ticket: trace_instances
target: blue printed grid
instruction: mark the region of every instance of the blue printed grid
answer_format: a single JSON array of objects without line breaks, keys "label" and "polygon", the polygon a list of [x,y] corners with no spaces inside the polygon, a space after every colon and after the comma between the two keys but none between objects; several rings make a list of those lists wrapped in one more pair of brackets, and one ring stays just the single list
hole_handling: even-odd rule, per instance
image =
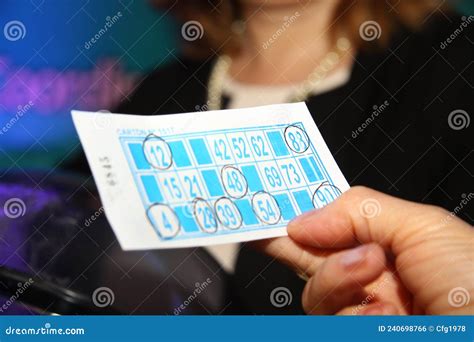
[{"label": "blue printed grid", "polygon": [[178,167],[187,167],[191,166],[191,162],[183,142],[178,140],[179,141],[172,141],[168,142],[168,146],[169,145],[172,152],[173,160],[174,164]]},{"label": "blue printed grid", "polygon": [[210,197],[219,197],[224,195],[224,190],[217,172],[215,169],[209,169],[207,170],[202,170],[201,173],[202,176],[206,185]]},{"label": "blue printed grid", "polygon": [[[241,128],[180,135],[161,136],[170,144],[173,155],[174,164],[167,172],[176,174],[179,186],[185,190],[178,174],[181,170],[195,170],[200,182],[206,190],[203,197],[212,205],[214,200],[226,194],[220,181],[220,170],[222,166],[217,163],[214,155],[210,152],[207,138],[216,134],[223,134],[227,137],[228,133],[260,132],[268,149],[271,153],[271,158],[265,161],[291,160],[301,175],[305,174],[310,183],[327,180],[333,182],[314,147],[310,141],[310,149],[301,154],[295,153],[286,147],[282,131],[288,125],[278,125],[246,128],[244,132]],[[310,184],[306,183],[298,187],[288,186],[281,170],[277,170],[285,183],[285,190],[273,192],[263,180],[264,176],[255,165],[266,160],[258,160],[253,150],[250,154],[252,161],[236,162],[235,152],[231,148],[233,159],[230,164],[240,168],[247,180],[249,193],[244,199],[233,200],[242,215],[243,221],[242,227],[237,230],[219,229],[215,234],[228,234],[246,230],[256,230],[276,228],[285,226],[287,222],[297,215],[312,208],[312,202]],[[209,233],[202,232],[194,218],[186,212],[186,208],[182,204],[182,200],[174,202],[164,197],[156,181],[156,176],[162,171],[151,168],[146,161],[142,149],[143,137],[125,136],[120,136],[120,140],[143,203],[145,209],[153,203],[159,202],[168,204],[173,208],[181,223],[181,232],[173,239],[183,239],[201,237],[208,237]],[[251,205],[251,194],[263,189],[273,195],[279,205],[282,219],[276,225],[266,225],[260,222],[256,216]],[[249,149],[250,143],[243,133],[243,135]],[[302,123],[295,124],[304,129]]]},{"label": "blue printed grid", "polygon": [[199,138],[195,139],[189,139],[188,141],[190,145],[197,162],[200,165],[205,165],[212,164],[212,159],[208,150],[204,139],[202,138]]}]

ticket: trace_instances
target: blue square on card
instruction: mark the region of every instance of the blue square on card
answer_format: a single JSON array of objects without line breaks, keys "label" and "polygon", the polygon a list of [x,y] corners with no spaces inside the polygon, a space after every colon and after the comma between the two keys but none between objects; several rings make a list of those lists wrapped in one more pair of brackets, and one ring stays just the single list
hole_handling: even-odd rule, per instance
[{"label": "blue square on card", "polygon": [[289,197],[285,192],[281,194],[274,195],[274,196],[278,204],[281,211],[281,214],[284,220],[289,220],[293,219],[296,215],[292,204]]},{"label": "blue square on card", "polygon": [[173,159],[173,163],[178,167],[184,167],[191,166],[191,162],[188,155],[184,145],[182,141],[175,141],[171,142],[167,142],[170,147],[172,154]]},{"label": "blue square on card", "polygon": [[150,164],[148,162],[145,157],[142,147],[142,143],[129,143],[128,145],[129,149],[134,161],[135,165],[138,170],[147,170],[151,168]]},{"label": "blue square on card", "polygon": [[312,156],[310,156],[309,159],[317,175],[319,181],[323,179],[323,176],[317,163],[314,157]]},{"label": "blue square on card", "polygon": [[155,178],[153,175],[143,175],[140,177],[144,188],[148,198],[149,202],[154,203],[161,202],[163,201],[163,197],[161,193]]},{"label": "blue square on card", "polygon": [[243,221],[245,225],[253,225],[259,223],[259,222],[252,208],[250,201],[247,199],[239,199],[241,200],[236,200],[235,203],[240,212],[242,216]]},{"label": "blue square on card", "polygon": [[208,169],[210,170],[202,170],[201,173],[208,190],[210,196],[220,196],[224,195],[223,187],[222,187],[220,179],[216,171],[212,169]]},{"label": "blue square on card", "polygon": [[302,213],[314,209],[313,202],[312,204],[312,199],[309,194],[307,190],[300,190],[302,191],[297,191],[293,192],[293,195]]},{"label": "blue square on card", "polygon": [[300,158],[299,161],[306,175],[309,182],[315,182],[317,179],[316,175],[314,171],[307,158]]},{"label": "blue square on card", "polygon": [[189,143],[191,146],[191,148],[198,164],[200,165],[204,165],[211,164],[212,160],[208,150],[205,142],[204,139],[200,138],[195,138],[197,139],[189,139]]},{"label": "blue square on card", "polygon": [[286,146],[286,143],[284,138],[283,140],[283,136],[280,131],[270,131],[272,132],[267,132],[267,136],[273,149],[273,152],[275,152],[275,156],[279,157],[286,156],[290,154],[290,151],[288,151],[288,146]]},{"label": "blue square on card", "polygon": [[263,190],[263,186],[256,168],[254,165],[247,165],[241,167],[242,172],[248,184],[248,186],[251,192],[255,192],[258,191]]},{"label": "blue square on card", "polygon": [[199,231],[199,228],[193,216],[194,216],[192,212],[190,212],[191,208],[184,206],[179,206],[174,208],[174,210],[180,222],[180,224],[183,230],[190,233],[197,232]]}]

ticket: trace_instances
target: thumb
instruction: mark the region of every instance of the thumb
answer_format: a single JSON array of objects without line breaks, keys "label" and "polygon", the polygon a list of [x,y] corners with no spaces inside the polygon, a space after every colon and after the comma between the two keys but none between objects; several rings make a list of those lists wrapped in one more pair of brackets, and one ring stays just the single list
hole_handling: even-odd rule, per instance
[{"label": "thumb", "polygon": [[321,248],[344,248],[354,246],[355,244],[375,242],[396,254],[404,250],[410,245],[436,235],[449,236],[472,234],[471,227],[463,221],[452,216],[446,211],[438,207],[425,205],[396,198],[368,188],[358,186],[352,188],[343,194],[335,201],[321,209],[310,211],[296,218],[288,224],[288,233],[291,238],[304,245]]},{"label": "thumb", "polygon": [[321,209],[309,212],[293,220],[288,226],[288,235],[299,244],[314,248],[329,249],[334,248],[338,249],[351,247],[358,244],[376,243],[395,255],[396,268],[404,284],[428,312],[438,313],[442,312],[447,313],[459,308],[452,304],[448,297],[450,290],[461,287],[469,299],[474,293],[473,263],[474,257],[472,246],[474,239],[474,232],[467,223],[450,215],[447,211],[437,207],[420,204],[398,199],[364,187],[355,187],[344,193],[340,198]]}]

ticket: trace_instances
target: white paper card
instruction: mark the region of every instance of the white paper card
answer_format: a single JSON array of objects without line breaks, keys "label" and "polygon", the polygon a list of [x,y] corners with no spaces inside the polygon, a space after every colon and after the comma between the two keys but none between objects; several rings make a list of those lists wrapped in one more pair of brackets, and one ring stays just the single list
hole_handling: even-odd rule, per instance
[{"label": "white paper card", "polygon": [[123,249],[127,250],[186,247],[255,240],[286,235],[286,224],[294,217],[306,211],[324,206],[350,188],[327,147],[305,104],[295,103],[242,109],[150,116],[73,111],[72,116],[99,191],[106,215]]}]

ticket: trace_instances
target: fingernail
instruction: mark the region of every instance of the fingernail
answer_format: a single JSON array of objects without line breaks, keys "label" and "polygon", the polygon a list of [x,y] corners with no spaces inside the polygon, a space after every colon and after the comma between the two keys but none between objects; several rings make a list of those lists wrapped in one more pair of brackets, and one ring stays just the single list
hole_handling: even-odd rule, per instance
[{"label": "fingernail", "polygon": [[398,313],[395,307],[392,305],[388,303],[382,303],[380,304],[372,304],[369,306],[363,309],[359,312],[362,315],[397,315]]},{"label": "fingernail", "polygon": [[360,313],[362,315],[383,315],[384,313],[384,308],[382,305],[378,305],[374,304],[361,310]]},{"label": "fingernail", "polygon": [[362,261],[363,261],[366,255],[367,251],[367,246],[361,246],[347,252],[342,255],[340,259],[340,263],[346,268],[350,268],[358,264]]}]

